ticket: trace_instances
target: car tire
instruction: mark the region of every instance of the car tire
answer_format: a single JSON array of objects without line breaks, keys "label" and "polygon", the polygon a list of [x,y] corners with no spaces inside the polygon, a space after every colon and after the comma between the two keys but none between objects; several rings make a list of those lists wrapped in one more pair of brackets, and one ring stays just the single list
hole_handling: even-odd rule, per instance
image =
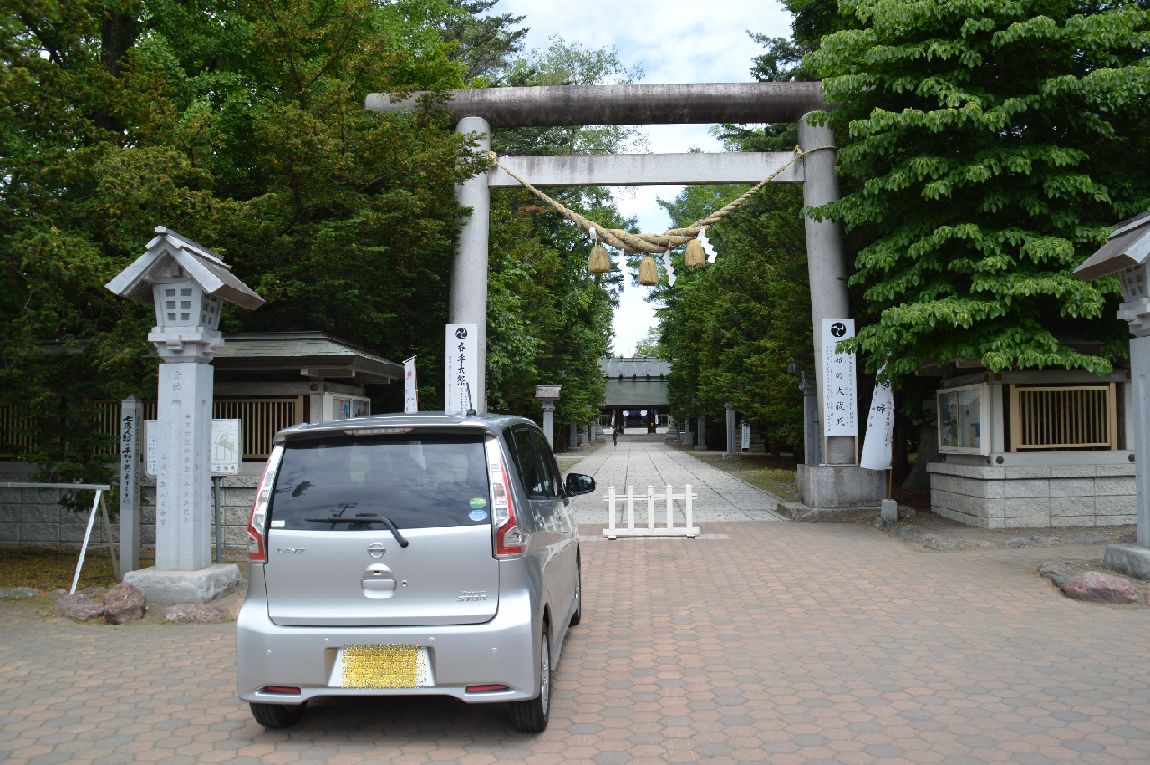
[{"label": "car tire", "polygon": [[253,717],[259,724],[269,729],[278,729],[290,727],[301,719],[305,704],[292,705],[261,703],[251,702],[250,706]]},{"label": "car tire", "polygon": [[569,621],[569,626],[575,626],[581,624],[582,602],[581,571],[581,561],[577,561],[577,570],[575,596],[575,609]]},{"label": "car tire", "polygon": [[540,656],[540,675],[539,692],[536,698],[526,701],[512,702],[510,706],[510,721],[517,730],[527,733],[542,733],[546,728],[548,723],[551,703],[552,677],[551,654],[549,632],[549,626],[545,621],[542,632]]}]

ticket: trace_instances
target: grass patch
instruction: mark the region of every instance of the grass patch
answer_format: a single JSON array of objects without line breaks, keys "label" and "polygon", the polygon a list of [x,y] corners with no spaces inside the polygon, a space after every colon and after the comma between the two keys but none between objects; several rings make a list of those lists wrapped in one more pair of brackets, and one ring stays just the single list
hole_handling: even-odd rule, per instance
[{"label": "grass patch", "polygon": [[696,451],[688,451],[690,455],[749,484],[776,496],[785,501],[797,501],[798,497],[796,473],[796,467],[792,460],[762,455],[745,455],[738,458],[724,458],[720,452]]},{"label": "grass patch", "polygon": [[[70,589],[79,555],[79,549],[47,547],[0,547],[0,588],[31,587],[47,592],[56,589]],[[116,585],[108,551],[102,548],[88,551],[78,585],[80,589],[94,587],[104,588]],[[141,567],[151,566],[155,562],[150,557],[141,559]]]}]

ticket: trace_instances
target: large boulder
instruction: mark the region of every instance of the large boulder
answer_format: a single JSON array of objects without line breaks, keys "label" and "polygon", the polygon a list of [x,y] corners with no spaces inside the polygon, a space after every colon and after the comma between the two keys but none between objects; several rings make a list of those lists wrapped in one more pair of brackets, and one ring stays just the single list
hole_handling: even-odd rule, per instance
[{"label": "large boulder", "polygon": [[139,620],[143,617],[146,605],[146,596],[141,589],[131,584],[121,583],[107,591],[104,597],[104,613],[106,621],[111,624],[123,624]]},{"label": "large boulder", "polygon": [[1059,585],[1065,595],[1071,598],[1091,602],[1122,604],[1135,603],[1138,599],[1138,593],[1132,582],[1125,578],[1096,571],[1084,571],[1064,579]]}]

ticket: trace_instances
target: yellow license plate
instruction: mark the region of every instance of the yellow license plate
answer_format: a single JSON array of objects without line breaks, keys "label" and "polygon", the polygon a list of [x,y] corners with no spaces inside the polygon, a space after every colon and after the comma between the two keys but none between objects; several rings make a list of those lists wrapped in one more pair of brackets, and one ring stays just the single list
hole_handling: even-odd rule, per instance
[{"label": "yellow license plate", "polygon": [[412,645],[351,645],[340,650],[337,665],[340,687],[380,689],[413,688],[421,685],[421,654],[426,650]]}]

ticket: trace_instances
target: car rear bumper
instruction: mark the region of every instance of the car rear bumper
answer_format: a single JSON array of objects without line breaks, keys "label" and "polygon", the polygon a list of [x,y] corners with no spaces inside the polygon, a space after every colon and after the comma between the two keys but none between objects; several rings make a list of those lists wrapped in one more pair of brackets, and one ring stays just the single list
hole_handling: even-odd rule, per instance
[{"label": "car rear bumper", "polygon": [[[268,619],[266,600],[249,594],[237,618],[237,673],[239,698],[250,702],[298,704],[320,696],[379,696],[448,695],[474,704],[535,698],[539,690],[537,629],[528,597],[501,598],[496,616],[484,624],[419,627],[386,627],[278,626]],[[428,649],[432,682],[423,688],[344,688],[332,684],[332,675],[339,649],[355,645],[411,645]],[[299,687],[299,693],[270,693],[264,690],[267,686]],[[507,690],[468,692],[468,686],[505,685]]]}]

